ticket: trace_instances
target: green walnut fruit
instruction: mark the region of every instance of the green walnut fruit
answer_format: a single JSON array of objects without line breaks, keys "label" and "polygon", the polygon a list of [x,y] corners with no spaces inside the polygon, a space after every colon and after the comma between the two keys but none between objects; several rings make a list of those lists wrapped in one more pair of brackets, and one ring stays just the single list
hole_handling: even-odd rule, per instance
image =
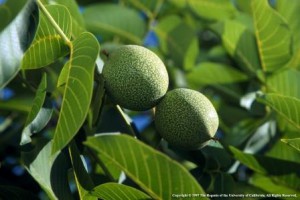
[{"label": "green walnut fruit", "polygon": [[105,81],[105,86],[108,94],[114,103],[118,104],[124,108],[137,111],[143,111],[151,108],[158,104],[158,103],[168,90],[169,78],[165,65],[156,54],[144,47],[135,45],[125,45],[114,50],[108,57],[108,59],[103,69],[103,74]]},{"label": "green walnut fruit", "polygon": [[155,114],[155,125],[158,132],[168,143],[174,146],[190,149],[200,148],[206,145],[209,140],[213,138],[217,130],[219,123],[217,112],[209,99],[199,92],[189,89],[180,88],[169,91],[157,106]]}]

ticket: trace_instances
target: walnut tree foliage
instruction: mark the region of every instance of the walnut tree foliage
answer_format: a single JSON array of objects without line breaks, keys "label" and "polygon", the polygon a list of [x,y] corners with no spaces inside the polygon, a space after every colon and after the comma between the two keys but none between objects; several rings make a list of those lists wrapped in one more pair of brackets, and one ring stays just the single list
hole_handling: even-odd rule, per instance
[{"label": "walnut tree foliage", "polygon": [[[7,0],[0,2],[0,199],[109,199],[113,200],[136,199],[171,199],[185,197],[189,199],[209,199],[209,195],[232,194],[261,194],[259,198],[271,194],[283,194],[300,195],[300,22],[300,0],[113,0],[102,1],[90,0]],[[101,72],[106,59],[104,54],[125,43],[144,46],[156,53],[166,65],[170,79],[169,89],[185,87],[200,91],[210,99],[218,112],[220,123],[216,136],[206,147],[195,150],[187,150],[168,145],[154,128],[153,111],[137,112],[124,109],[114,104],[107,97]]]}]

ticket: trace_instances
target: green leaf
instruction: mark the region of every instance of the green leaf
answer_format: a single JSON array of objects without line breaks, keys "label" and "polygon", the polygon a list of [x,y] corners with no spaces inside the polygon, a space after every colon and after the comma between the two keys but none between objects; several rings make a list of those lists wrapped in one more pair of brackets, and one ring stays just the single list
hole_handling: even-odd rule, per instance
[{"label": "green leaf", "polygon": [[258,54],[257,47],[253,33],[243,24],[237,21],[233,20],[226,20],[213,25],[212,28],[221,36],[223,45],[227,51],[233,58],[239,62],[239,66],[248,72],[253,73],[260,68],[259,58]]},{"label": "green leaf", "polygon": [[[68,47],[64,41],[54,28],[47,17],[41,13],[40,20],[37,32],[33,42],[30,47],[26,52],[22,61],[22,69],[35,69],[40,68],[52,63],[59,58],[66,55],[69,51]],[[48,11],[53,19],[62,30],[67,37],[71,38],[72,29],[71,22],[71,17],[69,12],[66,7],[58,5],[48,5],[50,6],[45,6]]]},{"label": "green leaf", "polygon": [[93,189],[94,185],[94,184],[83,163],[84,162],[84,158],[80,156],[80,154],[76,145],[74,141],[69,145],[69,152],[73,169],[74,174],[76,182],[76,185],[79,193],[80,199],[91,200],[96,200],[96,198],[90,197],[85,195],[89,194],[89,191]]},{"label": "green leaf", "polygon": [[0,20],[1,18],[0,27],[0,32],[12,21],[24,6],[25,5],[27,1],[25,0],[20,0],[18,1],[7,1],[3,4],[0,5]]},{"label": "green leaf", "polygon": [[[289,195],[287,194],[295,195],[295,194],[299,196],[300,195],[299,191],[294,190],[288,187],[286,187],[275,182],[270,178],[266,176],[260,174],[256,174],[250,178],[250,184],[262,189],[271,194],[284,194]],[[289,198],[282,198],[285,199],[291,199],[291,197]]]},{"label": "green leaf", "polygon": [[162,3],[162,1],[156,0],[124,0],[126,1],[139,10],[143,11],[147,16],[149,18],[155,17],[154,12],[157,12],[157,7],[156,7],[158,3]]},{"label": "green leaf", "polygon": [[34,200],[38,200],[38,199],[35,195],[30,192],[23,189],[17,187],[4,185],[0,185],[0,199],[7,200],[5,199],[14,200],[29,200],[27,199]]},{"label": "green leaf", "polygon": [[159,38],[159,43],[160,47],[164,53],[168,53],[168,44],[170,43],[175,44],[172,46],[175,46],[176,42],[171,38],[168,35],[169,33],[178,26],[179,26],[182,21],[180,17],[176,15],[169,15],[169,16],[162,18],[159,22],[155,27],[155,29],[154,29]]},{"label": "green leaf", "polygon": [[132,199],[141,200],[148,200],[153,199],[149,197],[149,196],[142,192],[132,187],[115,183],[107,183],[96,187],[90,192],[91,194],[92,195],[101,199],[108,200],[134,200]]},{"label": "green leaf", "polygon": [[0,101],[0,109],[2,110],[13,111],[11,110],[21,112],[27,114],[30,112],[31,108],[32,100],[34,99],[27,97],[19,97],[21,98],[12,99],[8,101]]},{"label": "green leaf", "polygon": [[199,88],[199,86],[207,85],[212,84],[226,84],[239,82],[248,80],[248,76],[243,73],[237,70],[232,67],[222,64],[209,62],[203,62],[198,65],[190,72],[187,75],[187,79],[188,83]]},{"label": "green leaf", "polygon": [[227,194],[234,193],[235,191],[236,184],[233,178],[230,174],[222,173],[217,173],[216,177],[215,175],[214,186],[214,192],[220,194]]},{"label": "green leaf", "polygon": [[273,71],[283,67],[291,58],[292,52],[291,46],[292,42],[291,32],[288,25],[282,16],[277,13],[274,9],[272,9],[266,0],[253,0],[251,4],[256,36],[257,45],[258,47],[261,64],[263,71]]},{"label": "green leaf", "polygon": [[267,79],[267,87],[270,93],[271,92],[278,93],[283,95],[286,96],[294,97],[300,99],[300,92],[299,88],[300,82],[300,73],[298,70],[292,69],[288,69],[276,74],[275,74],[268,78]]},{"label": "green leaf", "polygon": [[179,194],[183,193],[192,194],[205,194],[202,188],[186,169],[171,159],[134,138],[127,135],[100,135],[97,137],[89,137],[85,144],[96,151],[101,157],[104,157],[114,163],[118,167],[125,172],[125,174],[137,184],[154,199],[170,199],[172,194]]},{"label": "green leaf", "polygon": [[32,104],[31,110],[26,121],[25,128],[24,128],[22,133],[20,145],[23,145],[31,142],[31,135],[40,131],[45,127],[51,118],[53,110],[51,104],[46,98],[47,78],[46,74],[43,75],[45,76],[43,76],[35,97],[33,101],[33,106]]},{"label": "green leaf", "polygon": [[90,128],[94,128],[95,125],[96,127],[98,122],[99,123],[100,118],[101,110],[103,106],[105,95],[105,89],[104,78],[101,76],[96,76],[95,81],[95,89],[93,95],[90,111],[89,109],[89,116],[88,121]]},{"label": "green leaf", "polygon": [[[32,40],[35,33],[37,24],[36,19],[38,16],[36,3],[32,0],[29,0],[22,8],[21,10],[11,23],[0,33],[0,50],[1,48],[0,55],[0,89],[4,87],[7,83],[15,77],[18,72],[20,68],[20,63],[24,53],[29,46]],[[19,3],[15,4],[18,8]],[[13,12],[12,9],[7,12]]]},{"label": "green leaf", "polygon": [[298,163],[293,162],[285,160],[274,158],[266,156],[247,154],[249,153],[244,153],[236,148],[230,145],[229,149],[233,154],[234,158],[242,163],[247,166],[254,171],[263,174],[265,174],[277,176],[284,175],[295,174],[299,175],[300,171],[299,173],[300,164]]},{"label": "green leaf", "polygon": [[299,151],[300,151],[300,138],[295,138],[293,139],[281,139],[281,141],[294,148]]},{"label": "green leaf", "polygon": [[294,53],[292,58],[289,63],[286,64],[286,66],[290,68],[294,68],[300,70],[300,48],[298,49],[294,52]]},{"label": "green leaf", "polygon": [[138,44],[142,44],[142,38],[144,37],[146,28],[145,23],[139,14],[134,10],[129,8],[114,4],[94,4],[91,6],[87,6],[84,11],[83,15],[87,29],[92,32],[100,36],[105,40],[108,40],[116,36],[118,36],[123,39],[131,43]]},{"label": "green leaf", "polygon": [[95,37],[91,34],[86,32],[82,34],[73,41],[71,50],[70,61],[65,64],[68,65],[63,67],[69,67],[69,72],[65,87],[64,95],[61,108],[57,126],[55,132],[52,152],[54,153],[60,150],[68,144],[78,131],[82,125],[87,115],[91,101],[92,97],[95,63],[97,57],[99,53],[99,45]]},{"label": "green leaf", "polygon": [[198,43],[199,43],[196,35],[196,31],[189,25],[183,21],[177,16],[171,15],[161,20],[157,26],[155,27],[155,31],[159,37],[160,45],[162,49],[165,53],[170,55],[170,56],[174,61],[176,65],[182,67],[186,70],[191,70],[194,66],[199,53]]},{"label": "green leaf", "polygon": [[[278,140],[266,154],[266,156],[270,156],[270,157],[294,162],[300,164],[300,156],[299,151],[293,148],[288,147],[282,142]],[[290,174],[276,177],[272,177],[272,181],[279,183],[287,187],[295,189],[300,191],[300,177],[296,174]],[[286,137],[290,137],[291,133],[287,133],[283,136]],[[296,136],[299,133],[295,133]]]},{"label": "green leaf", "polygon": [[300,99],[294,97],[286,96],[279,94],[271,93],[269,93],[258,99],[258,100],[265,104],[269,106],[288,121],[295,126],[295,127],[300,128]]},{"label": "green leaf", "polygon": [[212,20],[223,20],[227,18],[233,18],[236,13],[236,11],[231,1],[229,0],[188,0],[187,3],[191,10],[193,11],[199,16],[205,19]]},{"label": "green leaf", "polygon": [[236,3],[236,7],[243,12],[248,13],[246,14],[250,14],[252,13],[251,10],[251,1],[237,0],[234,2]]},{"label": "green leaf", "polygon": [[74,0],[50,0],[51,4],[57,4],[65,6],[68,9],[71,16],[72,27],[71,34],[73,38],[75,38],[85,31],[85,27],[84,20],[81,14],[78,6],[76,1]]},{"label": "green leaf", "polygon": [[284,17],[288,24],[293,34],[293,50],[295,51],[300,48],[300,34],[299,36],[300,28],[300,23],[297,19],[299,15],[300,3],[299,1],[293,1],[292,3],[288,0],[276,0],[276,10],[280,13],[282,17]]},{"label": "green leaf", "polygon": [[50,199],[67,199],[65,200],[73,199],[68,183],[68,169],[67,158],[61,153],[56,153],[55,155],[51,155],[51,149],[52,143],[50,142],[46,143],[42,141],[38,141],[35,149],[30,152],[22,152],[21,156],[24,164],[27,170],[32,177],[38,182],[42,189],[46,192]]},{"label": "green leaf", "polygon": [[57,87],[61,87],[61,86],[65,85],[68,78],[69,72],[69,64],[70,66],[69,62],[71,61],[68,61],[63,67],[59,75],[57,82]]},{"label": "green leaf", "polygon": [[[175,62],[178,66],[182,66],[185,70],[189,70],[193,68],[194,66],[199,53],[198,44],[199,43],[196,34],[195,30],[187,24],[182,22],[171,31],[168,35],[168,51],[171,57]],[[175,41],[176,42],[171,42],[171,41]]]}]

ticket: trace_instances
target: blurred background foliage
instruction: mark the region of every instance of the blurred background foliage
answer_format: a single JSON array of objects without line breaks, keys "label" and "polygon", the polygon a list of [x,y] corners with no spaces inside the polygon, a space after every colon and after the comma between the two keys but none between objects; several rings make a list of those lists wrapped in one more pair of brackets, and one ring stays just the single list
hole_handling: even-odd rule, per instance
[{"label": "blurred background foliage", "polygon": [[[300,123],[300,91],[299,87],[300,73],[300,23],[299,18],[300,0],[250,0],[110,0],[105,1],[95,0],[77,0],[85,28],[96,36],[103,50],[108,52],[123,44],[133,44],[142,45],[152,50],[164,61],[170,76],[170,88],[187,87],[203,92],[214,103],[220,118],[220,126],[216,135],[218,142],[213,141],[205,148],[193,151],[186,151],[168,146],[155,131],[152,113],[125,111],[130,118],[125,120],[118,109],[107,101],[103,107],[99,121],[94,131],[98,133],[111,132],[130,132],[127,122],[131,123],[140,140],[181,163],[195,177],[206,193],[224,194],[233,193],[245,194],[249,193],[262,194],[275,193],[300,195],[300,137],[299,133]],[[52,105],[59,105],[61,100],[54,92],[60,69],[65,61],[59,60],[38,70],[20,71],[0,92],[0,185],[7,185],[24,189],[44,199],[46,195],[26,171],[20,158],[21,147],[19,145],[22,132],[35,95],[30,86],[38,86],[43,73],[47,73],[47,91],[52,92]],[[1,32],[17,14],[26,1],[17,1],[21,4],[8,5],[13,1],[0,1]],[[89,167],[94,168],[92,177],[99,182],[106,182],[100,169],[89,162]],[[52,137],[56,121],[50,120],[43,132],[46,138]],[[84,136],[78,134],[75,139],[84,140]],[[30,88],[24,81],[24,74],[29,83]],[[10,9],[9,16],[4,6]],[[71,184],[70,187],[73,192],[75,186]],[[129,181],[127,185],[135,185]]]}]

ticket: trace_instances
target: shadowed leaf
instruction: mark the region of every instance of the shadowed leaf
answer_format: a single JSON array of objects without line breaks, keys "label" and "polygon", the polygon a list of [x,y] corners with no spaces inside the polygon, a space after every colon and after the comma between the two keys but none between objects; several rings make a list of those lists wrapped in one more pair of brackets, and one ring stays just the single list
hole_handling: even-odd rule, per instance
[{"label": "shadowed leaf", "polygon": [[34,98],[32,107],[27,119],[26,122],[25,128],[23,130],[20,145],[23,145],[28,143],[31,142],[31,135],[40,131],[46,126],[50,119],[52,115],[53,110],[52,109],[51,102],[47,99],[46,94],[47,82],[47,78],[46,74],[45,74],[42,79],[36,94],[35,98]]}]

